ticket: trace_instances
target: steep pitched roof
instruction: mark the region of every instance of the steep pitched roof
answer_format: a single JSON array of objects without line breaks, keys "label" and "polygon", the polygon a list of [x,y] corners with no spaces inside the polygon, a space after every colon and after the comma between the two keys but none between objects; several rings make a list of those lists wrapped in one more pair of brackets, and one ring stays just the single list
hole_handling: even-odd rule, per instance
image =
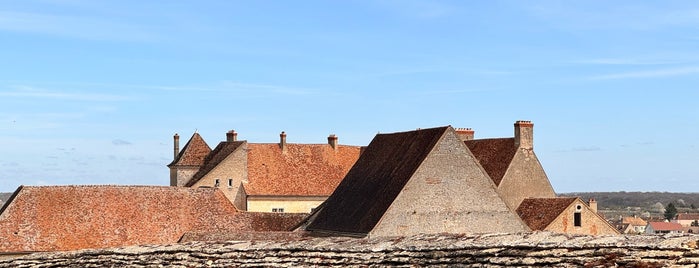
[{"label": "steep pitched roof", "polygon": [[516,211],[522,220],[533,230],[544,230],[549,225],[567,208],[578,198],[572,197],[558,197],[554,198],[525,198]]},{"label": "steep pitched roof", "polygon": [[198,133],[194,133],[193,135],[175,159],[167,166],[201,166],[204,162],[204,158],[211,152],[211,148],[208,145]]},{"label": "steep pitched roof", "polygon": [[498,187],[515,155],[517,148],[515,144],[514,138],[497,138],[495,139],[485,139],[467,140],[465,143],[469,149],[496,185]]},{"label": "steep pitched roof", "polygon": [[140,186],[55,186],[33,187],[23,186],[17,189],[15,198],[5,208],[0,215],[0,252],[46,251],[109,247],[142,244],[153,244],[174,243],[186,232],[191,230],[230,229],[251,229],[245,222],[238,219],[236,209],[219,189],[198,189],[178,187]]},{"label": "steep pitched roof", "polygon": [[360,156],[360,147],[338,145],[337,149],[333,149],[329,144],[286,144],[284,153],[278,144],[262,144],[248,143],[248,182],[244,186],[247,194],[252,195],[311,196],[329,196]]},{"label": "steep pitched roof", "polygon": [[682,225],[678,223],[672,222],[648,222],[648,225],[650,225],[654,231],[678,231],[682,230]]},{"label": "steep pitched roof", "polygon": [[217,166],[229,155],[241,146],[246,141],[239,141],[231,142],[223,141],[225,142],[220,142],[214,150],[207,154],[203,160],[200,168],[186,184],[185,187],[191,187],[202,178]]},{"label": "steep pitched roof", "polygon": [[360,234],[370,232],[375,226],[411,177],[432,150],[435,145],[444,134],[449,127],[441,127],[437,128],[387,134],[377,134],[331,196],[326,201],[314,220],[307,226],[307,230],[323,230],[336,232]]}]

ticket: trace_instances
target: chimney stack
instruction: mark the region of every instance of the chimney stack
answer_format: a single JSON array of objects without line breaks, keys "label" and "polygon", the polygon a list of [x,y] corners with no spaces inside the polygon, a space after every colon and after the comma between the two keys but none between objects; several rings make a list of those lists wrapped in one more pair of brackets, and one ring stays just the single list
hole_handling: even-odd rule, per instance
[{"label": "chimney stack", "polygon": [[332,148],[336,150],[337,149],[338,141],[338,137],[334,134],[330,134],[328,137],[328,143]]},{"label": "chimney stack", "polygon": [[598,205],[596,200],[592,198],[590,199],[589,200],[589,206],[591,210],[595,213],[597,213],[598,209]]},{"label": "chimney stack", "polygon": [[475,131],[470,128],[456,128],[456,133],[460,140],[463,141],[473,140],[474,139],[474,135]]},{"label": "chimney stack", "polygon": [[515,130],[515,146],[519,148],[526,149],[533,149],[533,123],[530,121],[525,121],[519,120],[514,124]]},{"label": "chimney stack", "polygon": [[287,136],[285,132],[283,130],[280,135],[280,147],[282,150],[283,152],[286,148],[286,136]]},{"label": "chimney stack", "polygon": [[237,141],[237,132],[234,131],[236,130],[231,130],[226,133],[226,138],[227,142],[233,142]]},{"label": "chimney stack", "polygon": [[173,137],[174,141],[174,159],[176,159],[178,155],[180,150],[179,147],[179,136],[176,132]]}]

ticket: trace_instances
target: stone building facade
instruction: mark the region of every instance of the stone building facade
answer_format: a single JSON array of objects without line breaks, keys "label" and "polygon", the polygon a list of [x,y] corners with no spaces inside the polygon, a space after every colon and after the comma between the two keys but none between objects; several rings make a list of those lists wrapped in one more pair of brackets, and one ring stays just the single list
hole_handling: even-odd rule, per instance
[{"label": "stone building facade", "polygon": [[590,202],[593,206],[587,204],[579,198],[571,197],[557,197],[555,198],[526,198],[520,205],[517,210],[518,215],[525,221],[532,230],[537,231],[547,231],[572,234],[601,235],[606,235],[619,234],[618,230],[597,213],[594,199]]}]

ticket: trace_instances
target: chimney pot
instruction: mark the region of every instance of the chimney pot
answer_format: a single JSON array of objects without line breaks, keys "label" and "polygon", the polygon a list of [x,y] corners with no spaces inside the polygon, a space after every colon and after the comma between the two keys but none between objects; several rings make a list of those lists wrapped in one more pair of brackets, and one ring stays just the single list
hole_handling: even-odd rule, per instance
[{"label": "chimney pot", "polygon": [[237,132],[234,131],[236,130],[231,130],[226,133],[227,142],[233,142],[237,141]]},{"label": "chimney pot", "polygon": [[286,137],[287,135],[283,130],[280,135],[280,146],[283,151],[286,149]]},{"label": "chimney pot", "polygon": [[174,143],[174,159],[176,159],[178,155],[180,150],[179,147],[179,136],[176,132],[173,137]]},{"label": "chimney pot", "polygon": [[533,149],[533,124],[531,121],[519,120],[514,124],[515,132],[515,146],[519,148],[526,149]]},{"label": "chimney pot", "polygon": [[338,137],[334,134],[330,134],[328,137],[328,143],[333,149],[337,149],[338,141]]},{"label": "chimney pot", "polygon": [[474,138],[475,131],[470,128],[456,128],[456,133],[458,137],[459,137],[461,141],[473,140]]}]

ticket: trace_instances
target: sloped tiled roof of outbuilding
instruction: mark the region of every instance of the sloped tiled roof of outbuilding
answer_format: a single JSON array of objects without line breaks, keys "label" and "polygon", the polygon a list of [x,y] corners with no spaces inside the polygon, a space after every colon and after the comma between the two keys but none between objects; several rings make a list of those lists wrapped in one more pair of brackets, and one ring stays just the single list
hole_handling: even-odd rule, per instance
[{"label": "sloped tiled roof of outbuilding", "polygon": [[513,159],[517,149],[515,145],[514,138],[496,138],[494,139],[478,139],[465,141],[465,143],[469,149],[496,185],[498,187]]},{"label": "sloped tiled roof of outbuilding", "polygon": [[627,223],[632,225],[633,226],[646,226],[647,224],[647,222],[641,218],[637,217],[623,217],[622,219],[622,223]]},{"label": "sloped tiled roof of outbuilding", "polygon": [[516,211],[520,217],[533,231],[540,230],[544,230],[549,225],[567,208],[578,198],[575,197],[557,197],[553,198],[530,198],[524,199]]},{"label": "sloped tiled roof of outbuilding", "polygon": [[682,225],[678,223],[672,222],[648,222],[648,223],[652,228],[655,231],[677,231],[682,230]]},{"label": "sloped tiled roof of outbuilding", "polygon": [[246,141],[239,141],[229,142],[225,141],[219,143],[216,148],[207,155],[204,159],[200,168],[186,184],[185,186],[190,187],[192,186],[212,170],[222,162],[229,155],[240,147]]},{"label": "sloped tiled roof of outbuilding", "polygon": [[388,134],[377,134],[334,192],[326,201],[316,217],[306,228],[311,231],[326,231],[359,234],[366,234],[372,230],[414,173],[449,127],[434,128]]},{"label": "sloped tiled roof of outbuilding", "polygon": [[336,150],[328,144],[286,144],[284,152],[277,143],[272,144],[248,143],[248,182],[244,185],[246,193],[251,195],[302,196],[329,196],[360,156],[360,146],[354,146],[338,145]]},{"label": "sloped tiled roof of outbuilding", "polygon": [[198,241],[219,241],[238,240],[243,239],[248,240],[252,239],[257,240],[277,240],[282,239],[300,238],[303,234],[299,232],[292,232],[294,228],[306,219],[310,215],[307,213],[274,213],[252,212],[242,212],[236,216],[240,221],[245,223],[245,225],[251,227],[240,230],[231,229],[221,230],[205,230],[207,231],[198,230],[185,233],[179,242]]},{"label": "sloped tiled roof of outbuilding", "polygon": [[168,166],[178,165],[179,166],[201,166],[204,162],[204,158],[211,152],[211,148],[208,145],[198,133],[194,133],[193,135],[174,160]]},{"label": "sloped tiled roof of outbuilding", "polygon": [[37,187],[21,186],[15,193],[15,197],[5,207],[0,216],[0,252],[48,251],[111,247],[141,244],[152,244],[175,243],[186,231],[197,230],[225,229],[248,230],[254,229],[246,223],[255,222],[239,218],[236,209],[219,189],[198,189],[178,187],[140,186],[47,186]]},{"label": "sloped tiled roof of outbuilding", "polygon": [[699,213],[678,213],[677,216],[677,220],[699,220]]}]

